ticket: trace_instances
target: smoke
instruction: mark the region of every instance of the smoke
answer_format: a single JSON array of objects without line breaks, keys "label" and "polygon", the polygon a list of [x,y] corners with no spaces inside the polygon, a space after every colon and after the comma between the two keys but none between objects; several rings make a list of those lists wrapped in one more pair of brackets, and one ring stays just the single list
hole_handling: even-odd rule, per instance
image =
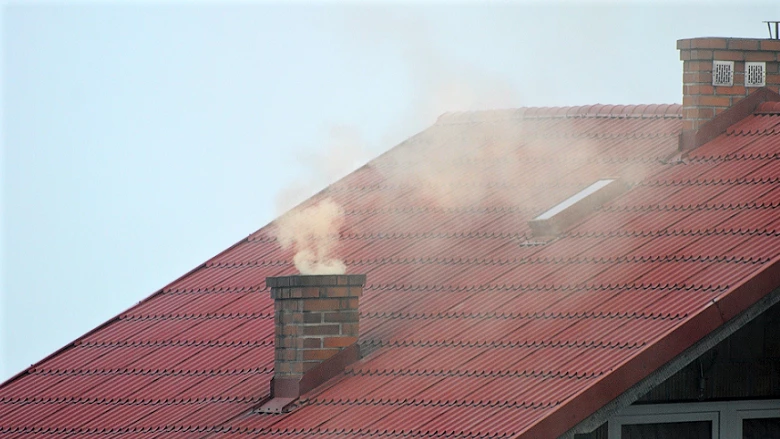
[{"label": "smoke", "polygon": [[[278,194],[277,205],[281,213],[355,169],[383,150],[432,125],[444,112],[515,108],[522,105],[520,94],[511,81],[450,55],[437,47],[428,22],[424,18],[391,10],[359,8],[345,15],[339,30],[356,56],[369,57],[381,53],[399,54],[403,73],[407,78],[412,98],[400,115],[371,146],[358,128],[343,125],[333,126],[321,152],[299,157],[307,177]],[[408,188],[407,201],[416,205],[432,205],[444,207],[475,206],[490,197],[490,185],[507,181],[518,183],[511,200],[503,200],[503,204],[519,204],[534,192],[531,185],[546,183],[541,181],[529,181],[517,173],[517,139],[523,136],[507,124],[479,124],[471,126],[462,138],[453,138],[445,146],[414,141],[414,148],[402,145],[395,149],[390,160],[379,159],[373,167],[384,176],[386,184]],[[344,224],[343,210],[332,197],[304,209],[293,210],[277,222],[277,236],[282,246],[295,251],[294,262],[300,273],[312,274],[344,272],[345,266],[338,254],[337,238]],[[493,163],[488,173],[483,166],[473,166],[474,172],[465,176],[463,162],[458,159]],[[592,155],[588,145],[581,146],[568,157]],[[536,144],[532,142],[523,148],[530,155],[542,155],[543,151],[534,151]],[[558,175],[543,176],[555,181],[570,170],[562,168]],[[433,127],[426,136],[435,139],[437,127]],[[453,128],[445,128],[444,135],[452,135]],[[376,199],[376,205],[384,205],[386,200]]]},{"label": "smoke", "polygon": [[[446,112],[518,107],[521,102],[520,94],[512,82],[498,74],[494,74],[470,62],[459,59],[438,46],[429,20],[421,14],[416,14],[409,10],[373,7],[369,9],[359,8],[354,12],[345,16],[344,28],[348,31],[349,40],[363,56],[369,56],[379,51],[384,45],[390,45],[394,50],[385,53],[400,53],[403,71],[410,84],[412,98],[404,112],[383,137],[382,142],[384,146],[394,145],[434,123],[437,117]],[[358,40],[353,35],[361,35]]]},{"label": "smoke", "polygon": [[324,144],[319,150],[307,151],[297,156],[297,160],[304,170],[303,176],[278,193],[276,197],[276,208],[279,215],[283,214],[335,181],[345,176],[369,160],[374,155],[370,153],[367,143],[362,137],[359,131],[353,127],[342,125],[334,125],[328,131]]},{"label": "smoke", "polygon": [[[410,82],[412,99],[400,116],[374,144],[370,146],[358,128],[338,124],[330,129],[324,149],[298,157],[307,177],[295,182],[277,195],[277,209],[279,213],[289,212],[276,221],[274,232],[282,248],[294,250],[293,263],[302,274],[339,274],[345,272],[346,266],[338,256],[338,235],[344,223],[343,209],[334,199],[328,198],[305,208],[290,209],[323,188],[346,175],[375,156],[377,152],[395,144],[430,125],[444,112],[455,110],[472,110],[516,106],[517,94],[508,81],[488,74],[468,64],[447,56],[436,48],[426,19],[375,8],[369,10],[358,8],[347,14],[338,31],[343,32],[350,44],[357,44],[358,55],[373,53],[387,41],[400,52],[403,69]],[[409,195],[418,201],[424,199],[438,205],[446,205],[464,201],[468,194],[462,192],[454,199],[449,186],[464,176],[442,159],[420,160],[419,151],[400,151],[394,156],[405,162],[405,153],[410,153],[409,166],[400,172],[396,169],[385,176],[396,180],[388,182],[414,186],[415,190]],[[360,39],[354,39],[354,35],[361,35]]]},{"label": "smoke", "polygon": [[[483,69],[473,63],[462,60],[438,47],[430,21],[423,16],[391,9],[367,8],[346,16],[344,28],[352,35],[362,35],[359,39],[349,38],[363,56],[370,56],[387,44],[401,55],[402,70],[409,80],[412,98],[401,115],[382,137],[383,147],[395,145],[411,135],[431,126],[441,114],[454,111],[469,111],[519,107],[522,99],[514,84],[506,78]],[[422,205],[449,207],[475,204],[484,198],[484,179],[497,179],[497,173],[512,174],[515,170],[500,162],[490,175],[469,175],[470,182],[474,183],[469,190],[452,190],[465,181],[464,168],[453,159],[459,156],[472,155],[475,160],[496,158],[508,153],[504,139],[512,139],[512,133],[502,132],[499,127],[480,128],[472,127],[470,131],[485,130],[476,134],[481,142],[473,144],[466,150],[457,148],[462,139],[450,139],[452,144],[439,150],[435,144],[428,148],[419,144],[412,148],[398,147],[392,154],[394,165],[385,167],[378,163],[376,169],[382,173],[388,183],[413,188],[408,195]]]},{"label": "smoke", "polygon": [[[404,75],[408,75],[411,100],[378,143],[384,149],[402,142],[389,153],[379,157],[354,177],[347,191],[337,185],[326,200],[281,219],[280,241],[286,248],[295,247],[295,265],[303,274],[344,270],[342,259],[365,272],[378,287],[371,292],[375,309],[398,314],[410,313],[408,300],[382,300],[382,294],[400,294],[402,290],[452,287],[464,292],[466,286],[486,286],[478,273],[496,282],[511,282],[490,269],[531,273],[531,269],[516,262],[545,248],[522,245],[535,241],[526,221],[583,189],[582,184],[607,177],[628,177],[629,182],[642,178],[648,170],[646,161],[626,160],[642,149],[643,137],[624,136],[643,128],[627,120],[625,126],[597,125],[594,120],[531,118],[518,121],[515,111],[494,111],[451,116],[435,125],[436,118],[446,112],[517,108],[524,105],[512,82],[439,51],[428,33],[427,23],[404,15],[364,13],[347,18],[342,30],[363,57],[381,57],[382,45],[389,43],[401,56]],[[309,159],[316,190],[333,181],[320,179],[333,173],[330,162],[353,156],[365,160],[373,148],[357,128],[342,127],[330,134],[325,154]],[[603,264],[583,264],[575,270],[559,269],[544,275],[557,285],[578,285],[603,270]],[[380,331],[360,334],[366,340],[393,340],[399,328],[382,326]],[[414,309],[433,309],[437,294],[414,297]],[[339,233],[355,240],[340,253],[335,240]],[[403,261],[395,270],[385,269],[385,261]],[[336,200],[351,210],[346,222]],[[594,135],[584,135],[583,125],[595,127]],[[422,268],[423,261],[447,262]],[[536,93],[545,93],[551,88],[542,84]],[[510,280],[515,286],[532,280]],[[393,240],[376,242],[385,235]],[[526,85],[524,96],[533,94]],[[491,321],[484,322],[489,333]]]},{"label": "smoke", "polygon": [[[371,7],[355,9],[344,16],[343,29],[350,45],[363,57],[372,57],[379,53],[400,54],[401,70],[409,81],[411,100],[406,104],[406,108],[381,137],[382,150],[397,144],[411,135],[431,126],[442,113],[454,111],[468,111],[518,107],[521,102],[520,93],[507,78],[489,72],[442,49],[437,43],[431,21],[417,11],[392,8]],[[385,167],[379,162],[375,169],[382,173],[388,184],[413,188],[408,196],[420,203],[449,207],[477,202],[483,195],[480,190],[454,191],[452,187],[464,182],[463,166],[453,162],[453,158],[463,154],[477,154],[476,159],[501,156],[507,150],[495,151],[495,147],[480,148],[476,143],[467,151],[454,147],[440,151],[427,151],[418,144],[413,148],[397,147],[392,155],[395,165]],[[481,134],[506,138],[505,133],[491,131]],[[457,139],[451,139],[453,144],[460,143]],[[486,141],[484,145],[498,145]],[[468,176],[479,179],[483,176]]]},{"label": "smoke", "polygon": [[293,259],[294,264],[301,274],[311,275],[318,274],[345,274],[346,266],[342,261],[332,257],[335,248],[338,243],[338,235],[343,223],[343,209],[329,197],[314,205],[304,208],[291,211],[276,221],[275,235],[283,249],[293,249],[295,253]]},{"label": "smoke", "polygon": [[347,271],[344,262],[336,257],[339,233],[344,223],[344,210],[333,198],[326,198],[311,206],[295,208],[294,207],[331,183],[343,177],[367,161],[371,156],[359,132],[353,128],[337,124],[329,130],[324,148],[319,151],[309,152],[298,157],[298,161],[305,170],[305,177],[298,180],[277,194],[276,201],[277,212],[282,215],[276,222],[272,232],[284,250],[294,250],[293,262],[297,270],[302,274],[343,274]]}]

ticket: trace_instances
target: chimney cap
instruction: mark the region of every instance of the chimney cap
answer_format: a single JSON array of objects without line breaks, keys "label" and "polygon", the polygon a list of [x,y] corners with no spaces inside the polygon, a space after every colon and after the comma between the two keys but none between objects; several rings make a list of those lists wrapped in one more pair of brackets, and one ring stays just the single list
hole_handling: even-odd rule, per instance
[{"label": "chimney cap", "polygon": [[364,286],[366,278],[365,274],[354,274],[352,275],[295,275],[272,277],[266,277],[266,286],[270,288],[298,287],[311,286]]}]

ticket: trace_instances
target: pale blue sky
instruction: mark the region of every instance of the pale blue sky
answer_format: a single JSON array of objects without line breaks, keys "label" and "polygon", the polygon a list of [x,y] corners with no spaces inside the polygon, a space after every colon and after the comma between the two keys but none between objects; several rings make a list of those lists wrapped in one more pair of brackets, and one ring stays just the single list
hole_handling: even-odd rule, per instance
[{"label": "pale blue sky", "polygon": [[518,3],[506,2],[373,4],[359,8],[356,3],[91,2],[7,2],[2,8],[2,156],[2,229],[0,325],[0,380],[10,377],[135,303],[273,219],[285,207],[430,124],[442,111],[490,107],[681,102],[681,72],[675,40],[699,36],[767,37],[761,20],[780,19],[778,3]]}]

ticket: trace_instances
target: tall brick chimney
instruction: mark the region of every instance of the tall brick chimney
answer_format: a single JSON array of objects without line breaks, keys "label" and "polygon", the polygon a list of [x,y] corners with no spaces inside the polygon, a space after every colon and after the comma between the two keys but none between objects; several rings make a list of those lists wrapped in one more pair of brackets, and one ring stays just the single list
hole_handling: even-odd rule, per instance
[{"label": "tall brick chimney", "polygon": [[357,344],[359,332],[359,301],[365,282],[365,275],[296,275],[267,278],[266,283],[270,288],[275,310],[275,351],[274,376],[271,385],[272,398],[261,407],[261,412],[276,413],[284,411],[296,398],[344,370],[346,366],[359,358],[359,348]]},{"label": "tall brick chimney", "polygon": [[780,88],[780,40],[772,39],[721,38],[709,37],[677,40],[677,47],[680,51],[680,58],[684,63],[683,84],[683,137],[688,133],[694,133],[714,117],[732,106],[737,102],[760,89],[765,87],[774,92]]}]

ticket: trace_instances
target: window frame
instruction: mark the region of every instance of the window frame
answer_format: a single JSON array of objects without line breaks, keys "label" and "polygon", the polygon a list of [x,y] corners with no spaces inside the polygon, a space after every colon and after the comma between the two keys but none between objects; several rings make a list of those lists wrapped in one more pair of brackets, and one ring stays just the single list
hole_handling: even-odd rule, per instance
[{"label": "window frame", "polygon": [[720,426],[719,411],[706,407],[702,407],[698,404],[660,404],[633,406],[628,407],[619,415],[615,416],[608,421],[608,439],[622,439],[622,425],[672,423],[702,421],[711,421],[713,439],[719,437]]},{"label": "window frame", "polygon": [[780,400],[753,400],[751,401],[735,401],[633,405],[625,408],[608,420],[608,439],[622,439],[622,426],[628,424],[641,424],[698,421],[712,421],[712,439],[742,438],[742,423],[744,419],[767,418],[780,418]]}]

